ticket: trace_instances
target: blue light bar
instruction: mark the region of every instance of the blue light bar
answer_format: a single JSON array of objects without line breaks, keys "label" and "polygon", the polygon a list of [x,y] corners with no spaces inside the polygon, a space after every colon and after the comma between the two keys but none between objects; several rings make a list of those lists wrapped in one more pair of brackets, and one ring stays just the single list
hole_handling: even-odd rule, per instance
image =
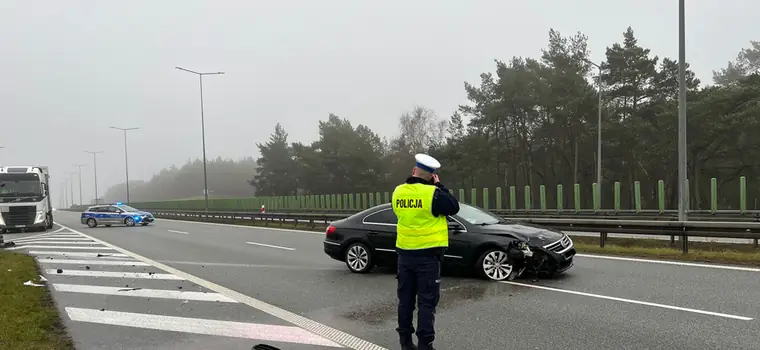
[{"label": "blue light bar", "polygon": [[121,205],[124,203],[118,202],[114,205]]}]

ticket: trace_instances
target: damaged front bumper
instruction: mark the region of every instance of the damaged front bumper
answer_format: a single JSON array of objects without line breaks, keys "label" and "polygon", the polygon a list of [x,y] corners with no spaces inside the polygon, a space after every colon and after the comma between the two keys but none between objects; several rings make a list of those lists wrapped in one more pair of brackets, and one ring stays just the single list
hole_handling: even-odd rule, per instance
[{"label": "damaged front bumper", "polygon": [[565,234],[560,240],[540,247],[534,246],[528,246],[524,243],[518,245],[510,250],[510,255],[514,261],[522,261],[523,265],[520,269],[518,276],[523,274],[524,272],[529,271],[539,274],[550,274],[561,273],[570,269],[573,265],[573,259],[576,253],[572,240]]}]

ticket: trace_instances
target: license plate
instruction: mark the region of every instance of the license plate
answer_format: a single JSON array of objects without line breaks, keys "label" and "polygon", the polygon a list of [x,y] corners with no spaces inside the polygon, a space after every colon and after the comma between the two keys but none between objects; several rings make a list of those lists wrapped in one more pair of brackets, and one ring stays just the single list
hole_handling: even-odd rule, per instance
[{"label": "license plate", "polygon": [[20,228],[24,228],[27,226],[25,225],[15,225],[15,227]]}]

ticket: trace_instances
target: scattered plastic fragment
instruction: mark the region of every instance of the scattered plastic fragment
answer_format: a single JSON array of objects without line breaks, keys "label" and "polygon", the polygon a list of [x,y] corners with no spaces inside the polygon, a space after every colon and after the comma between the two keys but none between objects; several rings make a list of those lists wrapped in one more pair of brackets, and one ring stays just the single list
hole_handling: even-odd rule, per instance
[{"label": "scattered plastic fragment", "polygon": [[40,281],[44,282],[48,281],[44,276],[40,275],[39,274],[40,280]]},{"label": "scattered plastic fragment", "polygon": [[45,285],[43,284],[38,284],[34,283],[30,280],[26,282],[25,281],[24,285],[28,286],[43,287]]},{"label": "scattered plastic fragment", "polygon": [[57,269],[56,272],[60,274],[61,273],[63,273],[63,269]]}]

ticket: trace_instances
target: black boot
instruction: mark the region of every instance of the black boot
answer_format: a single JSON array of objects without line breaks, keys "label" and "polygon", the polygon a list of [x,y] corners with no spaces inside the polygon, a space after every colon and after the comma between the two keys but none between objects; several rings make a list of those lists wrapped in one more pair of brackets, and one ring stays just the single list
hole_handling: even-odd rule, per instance
[{"label": "black boot", "polygon": [[402,336],[400,340],[401,350],[417,350],[417,346],[414,344],[413,339],[411,336],[407,337],[406,336]]}]

